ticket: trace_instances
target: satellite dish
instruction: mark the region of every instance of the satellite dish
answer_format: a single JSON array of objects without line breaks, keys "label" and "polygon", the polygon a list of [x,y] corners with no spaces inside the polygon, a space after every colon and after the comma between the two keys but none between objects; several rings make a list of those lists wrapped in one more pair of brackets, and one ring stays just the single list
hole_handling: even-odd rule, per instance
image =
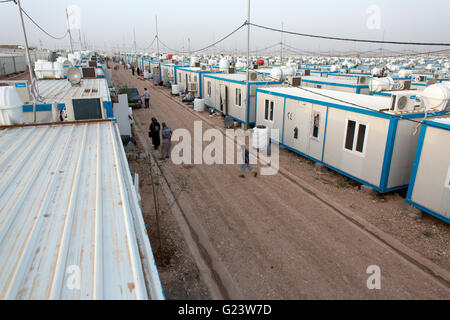
[{"label": "satellite dish", "polygon": [[76,68],[72,67],[71,66],[67,72],[67,76],[68,80],[72,85],[76,85],[80,84],[82,77],[82,75],[81,71]]},{"label": "satellite dish", "polygon": [[226,116],[224,120],[224,124],[227,129],[233,128],[234,124],[234,119],[229,116]]},{"label": "satellite dish", "polygon": [[257,73],[253,72],[252,72],[250,73],[249,74],[250,80],[253,81],[257,80]]}]

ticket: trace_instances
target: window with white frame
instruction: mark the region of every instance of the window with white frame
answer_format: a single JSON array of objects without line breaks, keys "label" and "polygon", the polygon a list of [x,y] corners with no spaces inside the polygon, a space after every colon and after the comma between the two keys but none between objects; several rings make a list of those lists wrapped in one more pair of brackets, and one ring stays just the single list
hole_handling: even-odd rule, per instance
[{"label": "window with white frame", "polygon": [[267,99],[265,101],[265,108],[264,119],[269,121],[273,121],[274,103],[274,102]]},{"label": "window with white frame", "polygon": [[241,106],[241,88],[236,88],[236,93],[235,102],[236,106]]},{"label": "window with white frame", "polygon": [[211,94],[211,81],[208,81],[207,84],[207,94],[210,98]]},{"label": "window with white frame", "polygon": [[313,111],[311,117],[311,127],[310,138],[317,140],[319,140],[320,120],[320,112],[316,111]]},{"label": "window with white frame", "polygon": [[347,122],[347,126],[344,145],[344,149],[360,154],[365,154],[365,148],[367,137],[366,139],[367,133],[367,123],[356,120],[349,119]]}]

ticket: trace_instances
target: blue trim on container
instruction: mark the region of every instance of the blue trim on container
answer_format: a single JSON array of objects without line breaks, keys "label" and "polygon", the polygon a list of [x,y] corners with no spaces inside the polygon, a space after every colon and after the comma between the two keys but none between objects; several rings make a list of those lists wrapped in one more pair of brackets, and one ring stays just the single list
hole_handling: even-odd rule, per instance
[{"label": "blue trim on container", "polygon": [[324,154],[326,139],[327,128],[328,116],[328,112],[329,108],[327,105],[326,116],[325,124],[324,135],[322,151],[322,154],[321,161],[325,160],[324,159]]},{"label": "blue trim on container", "polygon": [[114,117],[113,113],[112,102],[110,101],[104,101],[103,104],[103,106],[106,110],[106,115],[108,118],[112,118]]},{"label": "blue trim on container", "polygon": [[383,163],[381,176],[380,181],[380,188],[387,189],[388,181],[390,173],[391,164],[396,136],[398,124],[398,118],[390,119],[388,133],[385,146],[385,150]]},{"label": "blue trim on container", "polygon": [[431,120],[424,120],[425,125],[426,124],[430,124],[434,126],[440,127],[441,128],[450,130],[450,124],[447,124]]},{"label": "blue trim on container", "polygon": [[406,202],[411,205],[422,211],[423,211],[445,222],[449,224],[450,224],[450,218],[448,218],[433,211],[427,208],[412,201],[408,199],[406,199]]},{"label": "blue trim on container", "polygon": [[386,190],[383,190],[377,186],[374,185],[359,178],[355,177],[350,174],[347,173],[328,164],[319,160],[305,154],[295,149],[288,146],[283,143],[279,144],[287,149],[292,151],[311,160],[323,165],[337,172],[354,180],[360,183],[370,187],[377,191],[381,192],[382,193],[386,192]]},{"label": "blue trim on container", "polygon": [[369,86],[367,85],[357,85],[346,84],[331,82],[323,81],[311,80],[302,78],[302,82],[310,83],[327,85],[343,87],[358,88],[369,88]]},{"label": "blue trim on container", "polygon": [[418,168],[420,163],[420,159],[424,143],[424,141],[427,129],[427,125],[423,125],[421,128],[417,146],[416,153],[414,159],[413,166],[410,179],[408,192],[407,194],[406,201],[411,200],[411,198],[413,191],[417,174]]},{"label": "blue trim on container", "polygon": [[284,143],[284,135],[285,119],[285,110],[286,102],[286,98],[284,98],[283,107],[283,117],[282,128],[282,132],[281,143]]}]

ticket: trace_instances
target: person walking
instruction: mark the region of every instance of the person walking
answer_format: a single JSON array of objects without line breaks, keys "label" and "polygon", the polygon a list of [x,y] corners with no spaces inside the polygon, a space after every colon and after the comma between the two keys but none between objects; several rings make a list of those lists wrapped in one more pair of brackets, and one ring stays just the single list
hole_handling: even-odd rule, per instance
[{"label": "person walking", "polygon": [[131,66],[132,77],[133,76],[135,75],[135,71],[134,66]]},{"label": "person walking", "polygon": [[242,145],[241,147],[243,151],[242,155],[243,157],[243,164],[241,165],[240,176],[241,178],[245,178],[245,169],[248,168],[248,169],[254,176],[255,178],[257,175],[257,171],[253,168],[249,162],[249,152],[245,145]]},{"label": "person walking", "polygon": [[141,96],[144,97],[145,104],[145,108],[149,108],[149,104],[150,96],[149,92],[146,87],[145,89],[144,87],[144,94]]},{"label": "person walking", "polygon": [[159,160],[163,160],[170,157],[171,142],[172,130],[167,126],[165,122],[163,122],[162,125],[162,129],[161,133],[162,137],[162,156]]},{"label": "person walking", "polygon": [[152,143],[154,147],[155,150],[157,150],[160,144],[160,125],[156,118],[154,117],[152,117],[152,121],[149,127],[149,137],[152,138]]},{"label": "person walking", "polygon": [[140,76],[140,69],[141,68],[137,67],[137,76]]}]

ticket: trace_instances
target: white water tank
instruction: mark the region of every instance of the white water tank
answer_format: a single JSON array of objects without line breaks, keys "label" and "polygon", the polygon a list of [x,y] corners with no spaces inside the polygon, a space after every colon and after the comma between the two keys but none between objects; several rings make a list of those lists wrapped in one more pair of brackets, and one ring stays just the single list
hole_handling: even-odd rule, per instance
[{"label": "white water tank", "polygon": [[400,78],[405,78],[411,76],[412,72],[411,70],[407,70],[403,69],[399,71],[398,74]]},{"label": "white water tank", "polygon": [[269,130],[266,126],[262,125],[258,125],[253,129],[252,142],[252,146],[253,148],[262,150],[266,149],[269,141]]},{"label": "white water tank", "polygon": [[182,90],[181,85],[177,84],[173,84],[171,87],[171,91],[173,95],[179,95],[179,94]]},{"label": "white water tank", "polygon": [[15,88],[11,86],[0,86],[0,125],[8,125],[23,124],[23,119],[22,115],[23,113],[23,104]]},{"label": "white water tank", "polygon": [[450,87],[444,84],[439,83],[426,87],[421,94],[421,98],[423,102],[426,109],[429,110],[433,109],[442,110],[442,111],[446,109],[449,103],[450,97]]},{"label": "white water tank", "polygon": [[196,98],[194,101],[194,107],[193,105],[194,111],[198,111],[199,112],[204,111],[205,107],[205,101],[204,99],[200,99]]},{"label": "white water tank", "polygon": [[228,59],[221,59],[219,62],[219,70],[221,71],[225,71],[229,70],[230,66],[230,63]]},{"label": "white water tank", "polygon": [[382,78],[374,78],[370,79],[369,84],[369,90],[373,92],[379,92],[389,90],[393,87],[394,83],[394,80],[390,77],[386,77]]}]

